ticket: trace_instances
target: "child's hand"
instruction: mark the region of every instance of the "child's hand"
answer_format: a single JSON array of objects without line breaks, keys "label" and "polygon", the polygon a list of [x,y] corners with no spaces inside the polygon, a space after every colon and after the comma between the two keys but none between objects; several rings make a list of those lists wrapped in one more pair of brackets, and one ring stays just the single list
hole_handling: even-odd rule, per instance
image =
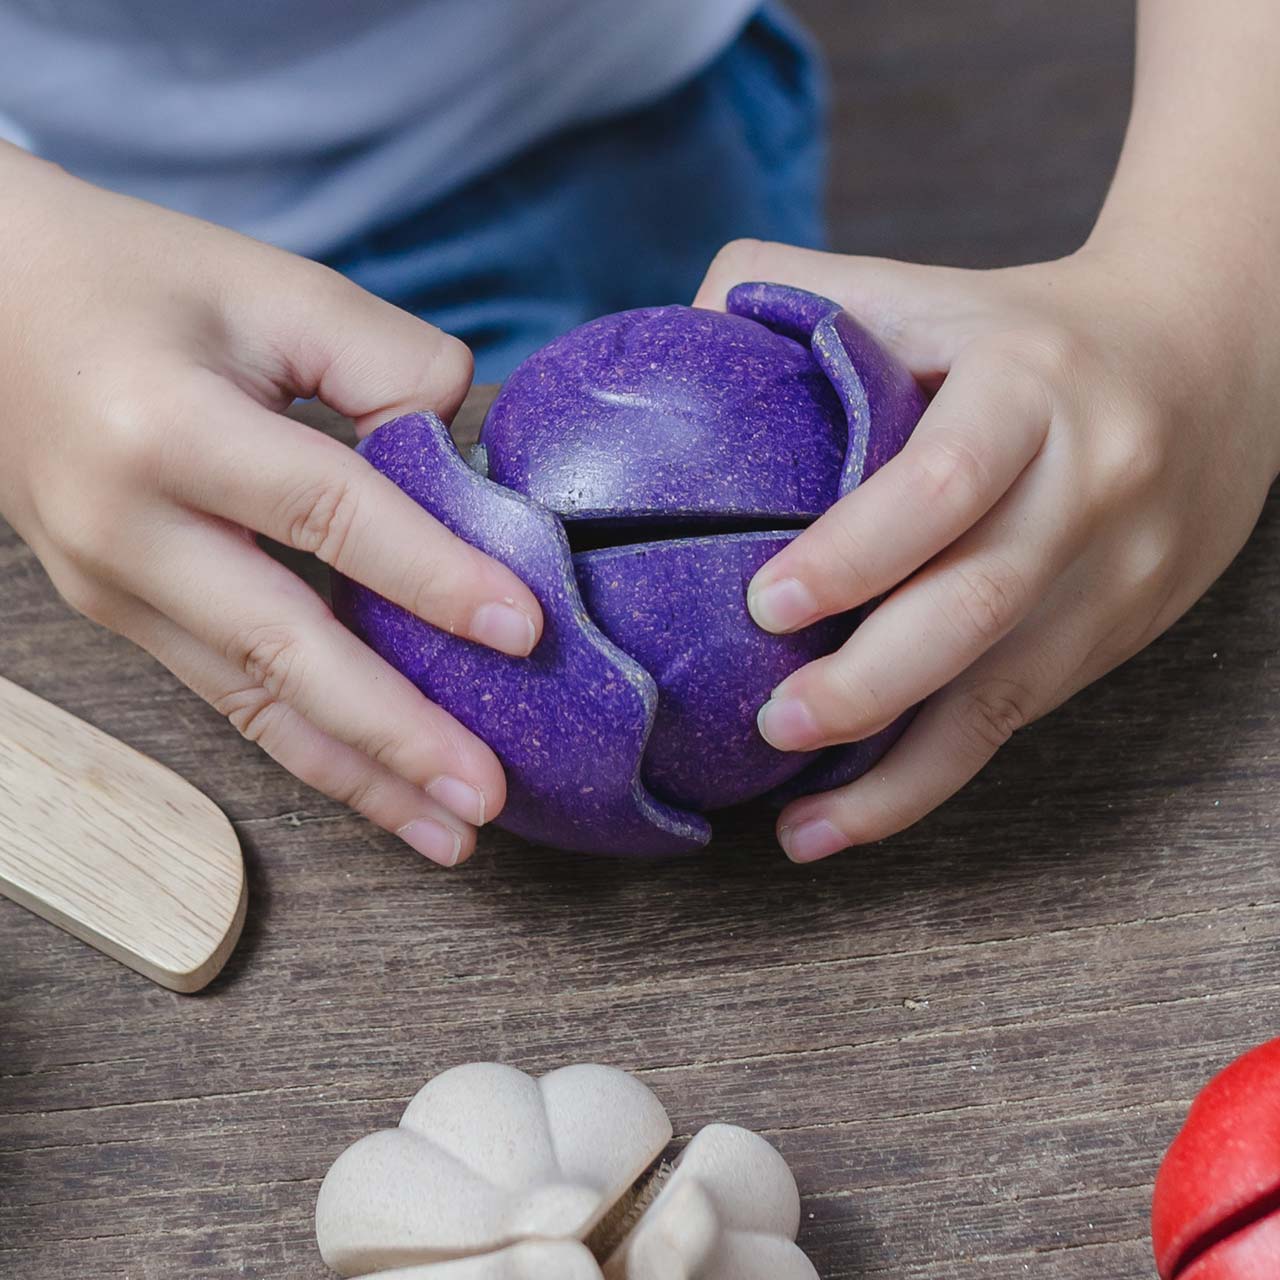
[{"label": "child's hand", "polygon": [[700,305],[721,306],[728,288],[745,280],[781,281],[830,296],[868,326],[937,394],[906,449],[757,573],[748,595],[753,616],[766,630],[784,632],[892,592],[837,654],[810,664],[784,682],[760,714],[761,731],[778,748],[798,750],[864,738],[927,698],[906,735],[874,771],[846,788],[793,802],[779,818],[779,837],[791,858],[806,862],[896,832],[924,816],[969,780],[1013,733],[1126,659],[1162,632],[1207,589],[1245,542],[1280,464],[1280,353],[1266,288],[1223,256],[1181,254],[1144,237],[1122,244],[1113,238],[1061,262],[984,273],[829,255],[752,242],[732,244],[716,259],[698,298]]},{"label": "child's hand", "polygon": [[82,612],[143,645],[299,778],[358,809],[439,863],[453,864],[472,851],[475,826],[498,814],[506,793],[501,767],[489,749],[347,632],[313,592],[254,543],[255,532],[309,552],[435,624],[512,654],[528,653],[542,628],[539,604],[511,572],[453,536],[351,450],[279,414],[296,397],[316,396],[368,430],[400,412],[429,407],[450,416],[466,393],[472,365],[465,346],[314,264],[209,225],[93,188],[0,143],[0,510],[38,554],[62,595]]}]

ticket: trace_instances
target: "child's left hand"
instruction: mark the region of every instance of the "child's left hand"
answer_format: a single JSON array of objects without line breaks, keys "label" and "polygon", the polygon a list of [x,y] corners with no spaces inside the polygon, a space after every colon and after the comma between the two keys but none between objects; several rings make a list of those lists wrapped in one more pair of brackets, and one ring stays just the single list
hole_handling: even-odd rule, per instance
[{"label": "child's left hand", "polygon": [[1013,733],[1131,656],[1173,623],[1221,573],[1248,537],[1280,464],[1280,361],[1273,324],[1253,306],[1260,284],[1210,253],[1195,259],[1147,238],[1091,246],[1059,262],[992,271],[968,271],[824,254],[753,242],[731,244],[715,259],[697,304],[720,307],[729,286],[752,279],[793,284],[836,299],[901,357],[936,395],[905,451],[836,505],[757,574],[748,593],[754,619],[769,632],[789,631],[892,592],[840,650],[786,679],[760,713],[761,732],[777,747],[794,751],[867,737],[924,699],[914,723],[877,769],[843,789],[794,801],[779,819],[779,837],[790,858],[804,863],[897,832],[930,812],[973,777]]}]

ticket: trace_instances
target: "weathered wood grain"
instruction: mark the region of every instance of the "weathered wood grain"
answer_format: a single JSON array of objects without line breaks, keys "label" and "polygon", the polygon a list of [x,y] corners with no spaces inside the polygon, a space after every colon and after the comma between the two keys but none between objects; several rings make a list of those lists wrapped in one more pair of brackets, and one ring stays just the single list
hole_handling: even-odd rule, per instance
[{"label": "weathered wood grain", "polygon": [[[786,864],[760,811],[734,815],[705,859],[645,868],[577,859],[486,833],[476,859],[459,873],[440,873],[274,768],[142,654],[66,613],[16,539],[0,536],[0,671],[179,769],[232,815],[249,857],[252,905],[242,945],[208,993],[190,1000],[157,990],[12,906],[0,902],[0,1273],[55,1280],[91,1274],[165,1280],[244,1276],[320,1278],[310,1219],[319,1177],[349,1139],[396,1118],[408,1094],[434,1070],[468,1058],[498,1057],[535,1071],[583,1058],[637,1069],[666,1101],[681,1133],[721,1118],[762,1128],[789,1156],[805,1197],[803,1240],[826,1280],[1088,1280],[1151,1275],[1145,1220],[1154,1167],[1193,1093],[1216,1066],[1280,1029],[1280,499],[1273,499],[1253,540],[1207,599],[1147,652],[1014,741],[967,793],[903,837],[809,870]],[[962,261],[1008,260],[1067,249],[1084,231],[1115,152],[1127,89],[1128,5],[1001,0],[901,5],[805,0],[833,43],[842,72],[835,192],[840,247]]]}]

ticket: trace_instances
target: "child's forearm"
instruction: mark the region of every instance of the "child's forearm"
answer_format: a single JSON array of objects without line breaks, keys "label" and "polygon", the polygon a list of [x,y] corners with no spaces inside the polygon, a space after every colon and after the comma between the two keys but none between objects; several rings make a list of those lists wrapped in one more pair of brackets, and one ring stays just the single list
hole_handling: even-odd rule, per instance
[{"label": "child's forearm", "polygon": [[5,222],[9,210],[28,206],[35,199],[41,198],[39,190],[33,191],[33,174],[57,174],[63,172],[60,167],[0,137],[0,223]]},{"label": "child's forearm", "polygon": [[1091,242],[1152,241],[1161,247],[1162,261],[1192,274],[1197,287],[1204,286],[1206,269],[1227,288],[1213,291],[1249,308],[1252,316],[1280,314],[1280,166],[1275,161],[1276,138],[1280,136],[1280,9],[1273,0],[1234,0],[1227,6],[1205,4],[1202,0],[1140,0],[1134,105],[1120,165]]}]

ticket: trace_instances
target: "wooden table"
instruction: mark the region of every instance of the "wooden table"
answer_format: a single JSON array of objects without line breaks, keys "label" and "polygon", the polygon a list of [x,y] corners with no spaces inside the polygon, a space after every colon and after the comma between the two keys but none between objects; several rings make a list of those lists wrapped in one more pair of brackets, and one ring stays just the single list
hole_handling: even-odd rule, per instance
[{"label": "wooden table", "polygon": [[[15,538],[0,534],[0,671],[169,763],[214,796],[234,818],[250,861],[252,902],[245,938],[224,975],[204,997],[182,998],[157,989],[14,906],[0,901],[0,1273],[32,1280],[321,1277],[309,1221],[319,1177],[349,1139],[394,1121],[410,1091],[436,1069],[473,1058],[501,1058],[534,1071],[592,1057],[636,1070],[665,1100],[681,1133],[720,1118],[760,1128],[788,1154],[806,1199],[802,1240],[827,1280],[869,1276],[937,1280],[1107,1280],[1151,1275],[1144,1226],[1154,1165],[1200,1082],[1234,1054],[1280,1031],[1280,664],[1280,501],[1273,500],[1253,541],[1208,598],[1160,643],[1015,742],[967,793],[906,836],[809,870],[790,867],[775,850],[760,812],[735,817],[706,858],[658,867],[591,861],[528,848],[495,833],[461,874],[438,872],[274,768],[140,652],[67,614]],[[840,78],[834,215],[842,248],[970,262],[1012,261],[1071,249],[1086,229],[1115,155],[1127,96],[1130,8],[1110,0],[921,0],[909,5],[800,0],[831,46]]]},{"label": "wooden table", "polygon": [[965,795],[901,838],[805,870],[788,865],[773,845],[768,813],[749,810],[724,823],[709,855],[661,866],[592,860],[531,848],[493,831],[464,871],[443,873],[277,769],[137,649],[68,614],[13,533],[0,534],[0,671],[169,764],[211,794],[235,821],[250,865],[251,901],[245,937],[221,979],[195,999],[164,992],[16,907],[0,900],[0,1273],[40,1280],[80,1277],[321,1277],[310,1219],[320,1176],[348,1140],[396,1119],[409,1094],[434,1071],[470,1059],[502,1059],[538,1073],[568,1061],[599,1060],[634,1070],[662,1096],[681,1135],[720,1118],[762,1130],[788,1155],[804,1195],[803,1240],[824,1277],[1089,1278],[1147,1275],[1146,1210],[1154,1167],[1196,1088],[1220,1063],[1280,1030],[1280,855],[1280,498],[1237,563],[1198,608],[1143,656],[1016,740]]}]

